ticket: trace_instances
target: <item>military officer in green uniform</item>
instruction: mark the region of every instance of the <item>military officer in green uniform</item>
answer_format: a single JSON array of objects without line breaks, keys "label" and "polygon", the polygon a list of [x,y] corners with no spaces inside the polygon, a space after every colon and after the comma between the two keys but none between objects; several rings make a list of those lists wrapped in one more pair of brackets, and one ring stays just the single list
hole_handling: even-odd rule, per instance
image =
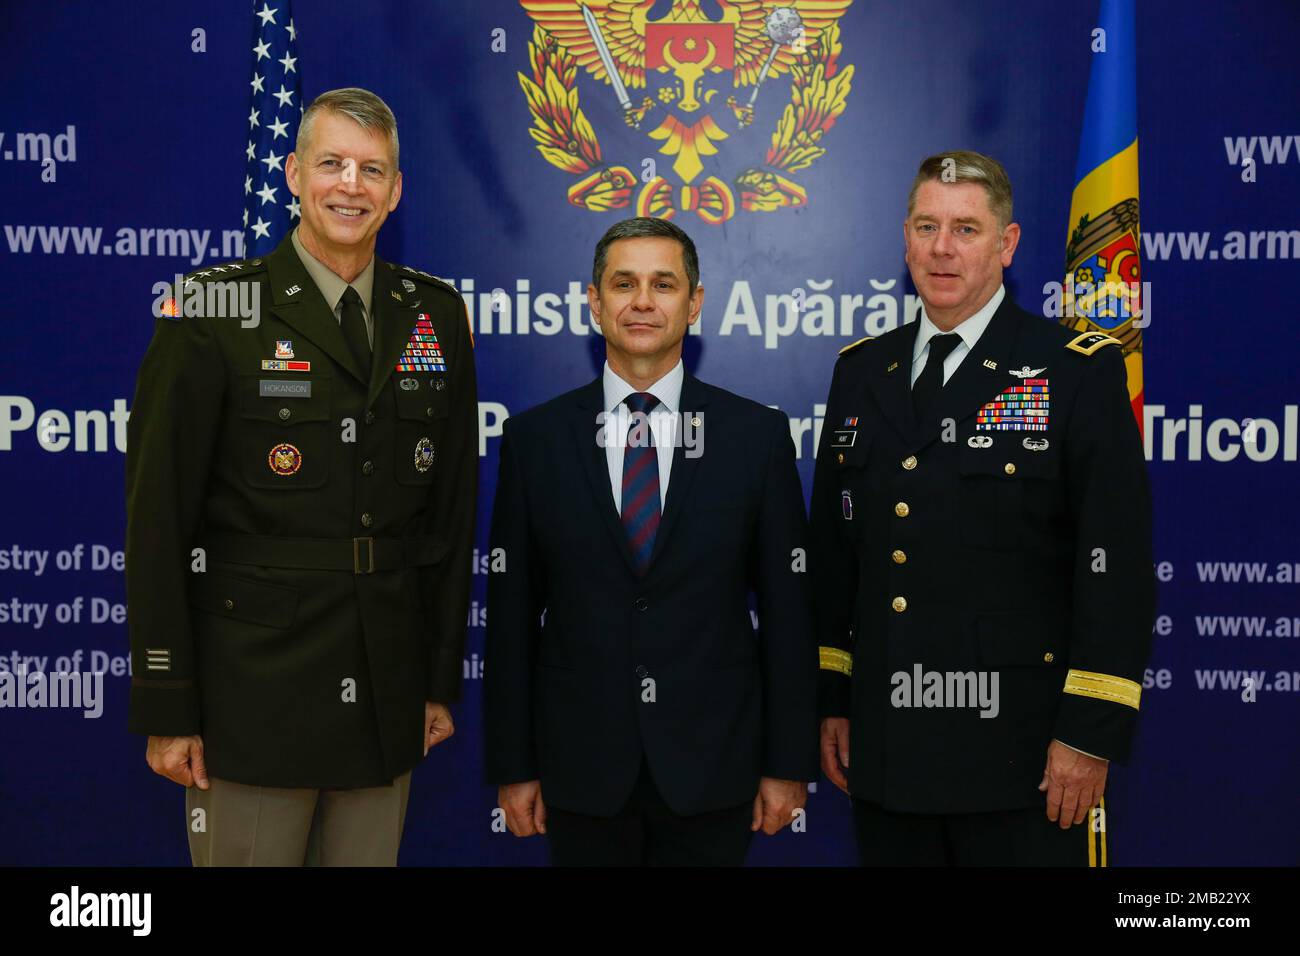
[{"label": "military officer in green uniform", "polygon": [[[362,89],[324,93],[305,112],[285,173],[302,211],[298,228],[266,257],[201,270],[188,277],[164,307],[140,371],[129,427],[126,568],[132,663],[129,729],[148,736],[147,761],[156,772],[186,786],[190,848],[195,865],[394,865],[413,766],[454,731],[448,706],[459,697],[477,483],[477,405],[472,339],[462,301],[454,289],[426,273],[382,261],[375,255],[376,233],[401,196],[396,119],[381,99]],[[222,314],[221,302],[254,304],[252,317]]]},{"label": "military officer in green uniform", "polygon": [[1072,331],[1020,309],[1002,288],[1002,270],[1011,264],[1021,230],[1012,220],[1011,186],[1001,164],[980,154],[957,151],[924,160],[913,185],[904,229],[908,267],[924,307],[918,321],[845,348],[835,368],[815,470],[809,562],[821,649],[822,765],[831,780],[851,794],[861,859],[868,865],[1100,865],[1106,857],[1103,793],[1110,760],[1126,760],[1135,727],[1154,614],[1150,500],[1142,444],[1128,395],[1121,347],[1107,335]]}]

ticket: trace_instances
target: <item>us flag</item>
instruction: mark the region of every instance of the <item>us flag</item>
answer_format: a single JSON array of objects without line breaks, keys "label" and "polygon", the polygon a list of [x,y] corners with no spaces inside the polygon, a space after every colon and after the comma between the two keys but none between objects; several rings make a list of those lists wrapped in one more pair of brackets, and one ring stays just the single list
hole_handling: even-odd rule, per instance
[{"label": "us flag", "polygon": [[301,80],[297,65],[296,33],[289,0],[254,0],[253,61],[251,88],[243,221],[246,257],[257,257],[271,252],[295,224],[300,215],[298,199],[289,192],[285,175],[285,159],[292,150],[304,106],[301,93]]}]

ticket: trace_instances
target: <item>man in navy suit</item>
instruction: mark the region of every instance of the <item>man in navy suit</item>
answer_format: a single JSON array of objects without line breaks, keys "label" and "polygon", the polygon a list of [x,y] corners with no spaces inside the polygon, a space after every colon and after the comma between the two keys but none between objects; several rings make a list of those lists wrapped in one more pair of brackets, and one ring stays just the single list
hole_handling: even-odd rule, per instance
[{"label": "man in navy suit", "polygon": [[[806,520],[786,415],[697,380],[683,369],[682,342],[704,302],[695,245],[680,228],[665,220],[635,217],[612,226],[597,244],[588,302],[606,341],[606,363],[599,379],[510,419],[505,425],[490,542],[506,559],[489,580],[485,689],[487,766],[511,831],[520,837],[546,833],[556,865],[740,865],[756,829],[772,835],[796,818],[818,769],[816,696],[818,655],[811,629],[805,570]],[[757,599],[757,630],[748,607],[751,592]]]}]

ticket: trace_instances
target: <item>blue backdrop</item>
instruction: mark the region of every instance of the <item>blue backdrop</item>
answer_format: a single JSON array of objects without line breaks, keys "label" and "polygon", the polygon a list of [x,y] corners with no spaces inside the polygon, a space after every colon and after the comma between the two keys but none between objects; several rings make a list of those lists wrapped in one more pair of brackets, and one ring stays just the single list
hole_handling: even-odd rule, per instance
[{"label": "blue backdrop", "polygon": [[[105,670],[102,715],[87,720],[78,709],[0,709],[0,863],[187,863],[182,789],[147,770],[143,739],[126,734],[127,641],[121,610],[125,417],[150,333],[154,282],[239,255],[222,230],[240,230],[252,64],[250,4],[226,0],[142,3],[7,3],[0,17],[3,78],[0,351],[0,667]],[[1107,797],[1113,864],[1295,864],[1300,862],[1300,653],[1296,364],[1300,333],[1294,289],[1300,276],[1300,63],[1294,54],[1300,11],[1293,0],[1217,5],[1143,0],[1137,14],[1140,192],[1150,327],[1145,330],[1146,433],[1155,500],[1160,613],[1132,764],[1113,771]],[[806,490],[837,348],[913,316],[916,304],[902,258],[901,226],[909,182],[921,157],[945,148],[974,148],[1002,159],[1013,181],[1023,237],[1007,290],[1032,312],[1061,277],[1096,10],[1085,2],[936,0],[924,6],[856,0],[839,21],[842,114],[806,148],[825,149],[805,168],[777,170],[806,204],[749,210],[735,182],[745,169],[772,170],[768,150],[795,80],[779,71],[762,84],[752,125],[741,127],[729,105],[732,72],[706,73],[699,95],[720,136],[695,185],[714,177],[733,192],[733,214],[714,224],[688,210],[675,218],[699,243],[706,294],[700,335],[689,340],[688,360],[699,376],[789,413]],[[478,545],[485,552],[502,419],[594,377],[603,351],[582,302],[595,239],[628,210],[592,211],[567,198],[586,175],[549,164],[528,132],[534,120],[517,74],[532,76],[533,21],[517,1],[356,3],[298,0],[294,12],[303,94],[354,84],[380,93],[400,120],[405,196],[379,238],[380,255],[449,278],[465,293],[474,317],[483,423]],[[544,862],[544,845],[493,831],[494,790],[482,784],[480,737],[485,576],[476,574],[457,735],[416,769],[401,861],[406,864],[522,864]],[[653,73],[647,90],[657,103],[637,130],[625,125],[614,91],[579,68],[572,82],[604,161],[642,180],[662,176],[680,206],[682,177],[650,134],[682,104],[672,73]],[[847,800],[824,780],[810,799],[806,832],[756,839],[751,863],[843,864],[853,861]],[[1246,672],[1263,672],[1253,701],[1238,686]]]}]

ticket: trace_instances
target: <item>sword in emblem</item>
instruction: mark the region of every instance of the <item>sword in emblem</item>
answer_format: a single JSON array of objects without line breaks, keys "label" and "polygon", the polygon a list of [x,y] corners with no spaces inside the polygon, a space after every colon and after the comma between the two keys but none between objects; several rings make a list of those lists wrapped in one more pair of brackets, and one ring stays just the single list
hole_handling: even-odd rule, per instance
[{"label": "sword in emblem", "polygon": [[629,123],[634,128],[639,128],[639,119],[635,119],[635,112],[626,88],[618,72],[614,59],[594,14],[586,4],[580,4],[584,20],[610,82]]}]

